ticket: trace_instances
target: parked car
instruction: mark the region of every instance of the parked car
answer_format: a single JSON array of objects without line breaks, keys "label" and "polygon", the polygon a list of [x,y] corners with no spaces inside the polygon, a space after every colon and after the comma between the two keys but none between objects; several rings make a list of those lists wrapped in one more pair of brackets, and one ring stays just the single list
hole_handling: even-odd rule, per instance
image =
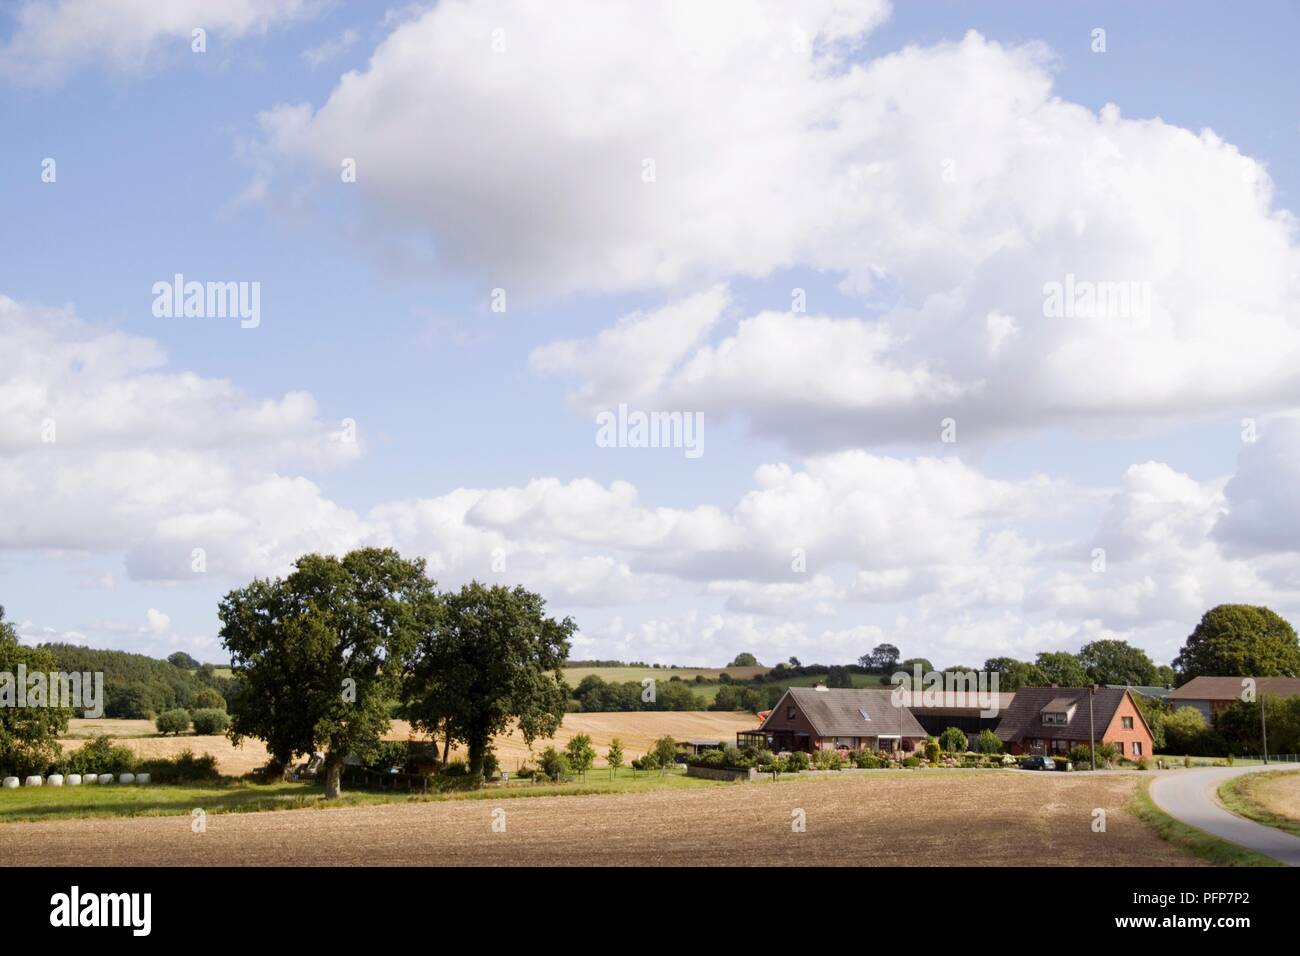
[{"label": "parked car", "polygon": [[1053,771],[1056,767],[1055,761],[1050,756],[1040,755],[1031,755],[1021,760],[1019,768],[1029,770],[1042,770]]}]

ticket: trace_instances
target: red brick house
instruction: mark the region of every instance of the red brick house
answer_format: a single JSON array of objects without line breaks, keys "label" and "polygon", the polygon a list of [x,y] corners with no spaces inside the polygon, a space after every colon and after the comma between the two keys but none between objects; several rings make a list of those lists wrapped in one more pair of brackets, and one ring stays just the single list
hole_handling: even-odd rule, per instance
[{"label": "red brick house", "polygon": [[1011,753],[1063,755],[1076,746],[1094,740],[1098,744],[1106,742],[1116,745],[1123,757],[1132,760],[1153,756],[1153,735],[1127,688],[1099,687],[1091,696],[1088,688],[1029,687],[1019,689],[995,731]]},{"label": "red brick house", "polygon": [[738,732],[737,746],[756,745],[775,751],[813,751],[827,749],[913,751],[925,740],[926,732],[907,707],[894,705],[892,691],[887,689],[808,688],[790,687],[756,730]]}]

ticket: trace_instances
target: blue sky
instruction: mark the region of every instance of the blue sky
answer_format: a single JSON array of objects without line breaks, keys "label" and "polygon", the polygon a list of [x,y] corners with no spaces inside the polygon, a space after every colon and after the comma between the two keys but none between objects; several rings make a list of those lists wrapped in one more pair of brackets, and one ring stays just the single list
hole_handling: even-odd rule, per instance
[{"label": "blue sky", "polygon": [[[1299,256],[1293,226],[1300,141],[1290,3],[1256,4],[1249,19],[1217,4],[812,3],[796,25],[778,5],[738,0],[693,23],[690,6],[568,5],[547,18],[511,3],[379,6],[248,0],[239,13],[189,0],[190,19],[123,12],[100,23],[77,0],[8,6],[0,23],[0,291],[11,372],[0,371],[0,452],[16,480],[0,489],[0,600],[27,640],[58,639],[220,660],[215,603],[250,576],[281,573],[295,553],[381,543],[438,559],[440,583],[482,578],[536,586],[583,631],[576,655],[710,664],[753,649],[761,659],[852,660],[883,639],[948,665],[1123,636],[1167,662],[1204,609],[1230,599],[1300,609],[1300,570],[1285,538],[1295,508],[1275,499],[1298,466],[1291,422]],[[1155,333],[1116,338],[1112,327],[1035,332],[1041,284],[1062,274],[1150,282],[1162,307]],[[703,415],[706,451],[596,447],[592,413],[620,403]],[[173,277],[261,283],[262,324],[153,317],[151,285]],[[659,182],[619,181],[616,157],[658,156]],[[1009,346],[971,357],[995,314],[1010,322]],[[1241,194],[1235,155],[1269,188],[1266,200]],[[819,39],[807,52],[775,55],[795,28]],[[783,325],[794,287],[806,289],[809,315]],[[869,185],[846,196],[836,184],[856,164]],[[191,53],[189,24],[208,23],[208,51]],[[339,157],[358,155],[359,182],[340,182]],[[345,418],[358,423],[355,447],[331,437]],[[189,571],[191,546],[209,552],[209,571]],[[506,37],[494,61],[464,51]],[[933,185],[948,159],[957,171],[948,194]],[[939,420],[952,415],[959,440],[939,441]],[[35,439],[47,417],[59,423],[56,443]],[[1257,419],[1262,440],[1242,442],[1245,417]],[[488,306],[495,287],[509,293],[504,315]],[[635,312],[644,337],[617,338]],[[1107,549],[1106,572],[1092,570],[1093,547]],[[44,158],[56,159],[57,182],[41,181]],[[790,568],[793,550],[807,550],[809,571]]]}]

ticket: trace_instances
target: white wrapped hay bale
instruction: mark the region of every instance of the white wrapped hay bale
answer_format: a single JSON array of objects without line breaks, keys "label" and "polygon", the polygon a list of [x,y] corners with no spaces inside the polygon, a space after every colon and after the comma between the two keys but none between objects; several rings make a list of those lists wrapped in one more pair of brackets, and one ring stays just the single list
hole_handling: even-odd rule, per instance
[{"label": "white wrapped hay bale", "polygon": [[68,786],[79,786],[82,782],[82,776],[76,773],[67,775],[66,782]]},{"label": "white wrapped hay bale", "polygon": [[40,787],[43,783],[43,778],[38,775],[27,776],[24,782],[24,786],[31,787]]},{"label": "white wrapped hay bale", "polygon": [[8,789],[13,789],[18,787],[20,782],[19,778],[10,776],[3,779],[3,788]]},{"label": "white wrapped hay bale", "polygon": [[92,785],[98,783],[98,778],[96,774],[92,773],[83,775],[82,780],[83,785]]},{"label": "white wrapped hay bale", "polygon": [[121,773],[117,781],[122,784],[130,784],[135,782],[135,775],[132,773]]},{"label": "white wrapped hay bale", "polygon": [[113,775],[109,773],[98,774],[97,780],[98,784],[102,785],[111,784],[113,781]]},{"label": "white wrapped hay bale", "polygon": [[148,773],[139,773],[135,775],[135,783],[139,785],[148,785],[151,781],[151,775]]},{"label": "white wrapped hay bale", "polygon": [[47,785],[54,787],[62,787],[64,784],[64,777],[60,774],[50,774],[47,779]]}]

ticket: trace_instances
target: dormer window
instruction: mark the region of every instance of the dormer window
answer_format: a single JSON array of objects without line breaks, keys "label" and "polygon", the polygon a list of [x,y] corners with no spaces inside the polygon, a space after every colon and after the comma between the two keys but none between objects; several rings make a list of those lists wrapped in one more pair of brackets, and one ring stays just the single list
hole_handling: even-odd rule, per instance
[{"label": "dormer window", "polygon": [[1042,716],[1044,725],[1055,726],[1063,726],[1068,724],[1068,714],[1065,712],[1043,712]]}]

